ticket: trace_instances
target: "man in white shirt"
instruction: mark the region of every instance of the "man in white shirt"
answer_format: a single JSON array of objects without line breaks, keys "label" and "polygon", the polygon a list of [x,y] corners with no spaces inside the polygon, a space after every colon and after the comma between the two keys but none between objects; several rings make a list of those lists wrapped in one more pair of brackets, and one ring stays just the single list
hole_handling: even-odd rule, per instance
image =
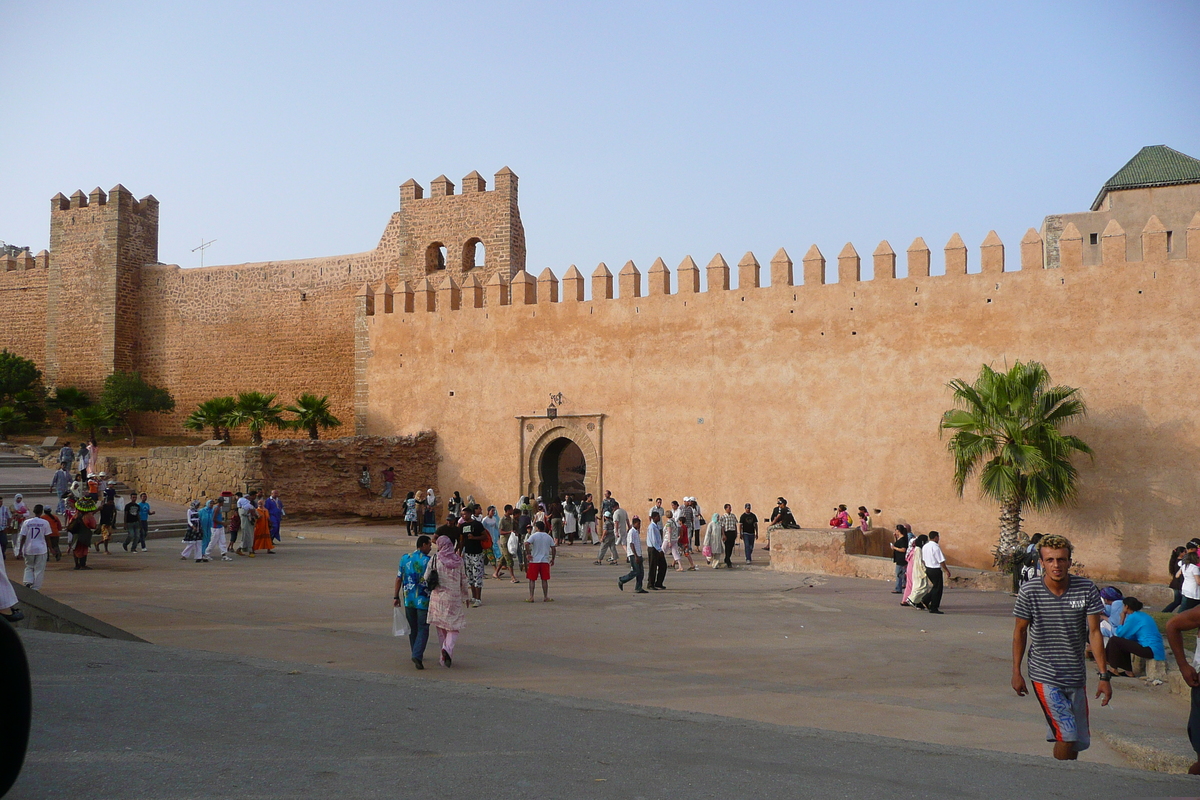
[{"label": "man in white shirt", "polygon": [[943,593],[943,569],[946,578],[950,578],[950,572],[939,543],[940,536],[938,531],[930,531],[928,535],[929,541],[922,549],[922,557],[927,577],[931,584],[931,588],[925,600],[926,606],[930,613],[941,614],[940,605]]},{"label": "man in white shirt", "polygon": [[616,499],[612,500],[613,508],[613,517],[617,546],[625,546],[627,543],[627,538],[630,522],[628,513],[620,506]]},{"label": "man in white shirt", "polygon": [[630,581],[635,581],[635,593],[649,593],[642,587],[644,574],[641,539],[640,538],[640,518],[635,516],[632,520],[632,527],[628,532],[626,548],[631,570],[628,574],[619,578],[618,583],[619,588],[623,590],[624,584]]},{"label": "man in white shirt", "polygon": [[540,577],[543,594],[543,602],[552,602],[548,595],[548,581],[550,577],[550,569],[556,558],[556,547],[553,537],[545,531],[545,523],[539,520],[535,525],[535,530],[526,540],[524,544],[527,563],[527,577],[529,585],[529,595],[526,602],[534,602],[535,583]]},{"label": "man in white shirt", "polygon": [[16,556],[24,555],[25,565],[23,583],[27,587],[38,591],[42,586],[47,559],[48,548],[46,538],[51,532],[50,523],[40,517],[45,509],[39,504],[34,507],[33,516],[23,522],[19,532],[16,547]]},{"label": "man in white shirt", "polygon": [[650,565],[649,574],[649,588],[656,590],[665,589],[663,583],[667,570],[661,521],[661,516],[658,511],[653,511],[650,515],[651,520],[648,528],[646,541],[649,554]]}]

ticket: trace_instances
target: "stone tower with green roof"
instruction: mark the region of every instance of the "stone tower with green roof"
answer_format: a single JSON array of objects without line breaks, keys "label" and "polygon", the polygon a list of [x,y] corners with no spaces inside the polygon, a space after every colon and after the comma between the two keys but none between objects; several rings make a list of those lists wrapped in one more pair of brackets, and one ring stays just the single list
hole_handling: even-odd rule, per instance
[{"label": "stone tower with green roof", "polygon": [[1126,234],[1127,257],[1131,260],[1141,260],[1141,234],[1147,225],[1159,224],[1166,231],[1168,257],[1183,258],[1181,243],[1190,222],[1200,209],[1200,160],[1163,145],[1145,146],[1102,186],[1089,211],[1046,216],[1041,227],[1047,267],[1059,267],[1059,239],[1067,226],[1073,224],[1083,239],[1083,265],[1100,264],[1105,231],[1114,220]]}]

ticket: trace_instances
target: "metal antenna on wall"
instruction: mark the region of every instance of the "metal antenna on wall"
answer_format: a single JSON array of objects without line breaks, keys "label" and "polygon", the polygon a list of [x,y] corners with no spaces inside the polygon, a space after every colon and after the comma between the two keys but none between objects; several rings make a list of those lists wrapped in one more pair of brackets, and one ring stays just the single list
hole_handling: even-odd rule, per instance
[{"label": "metal antenna on wall", "polygon": [[192,248],[191,252],[200,252],[200,267],[204,267],[204,251],[217,240],[210,240],[206,242],[202,238],[202,242],[198,247]]}]

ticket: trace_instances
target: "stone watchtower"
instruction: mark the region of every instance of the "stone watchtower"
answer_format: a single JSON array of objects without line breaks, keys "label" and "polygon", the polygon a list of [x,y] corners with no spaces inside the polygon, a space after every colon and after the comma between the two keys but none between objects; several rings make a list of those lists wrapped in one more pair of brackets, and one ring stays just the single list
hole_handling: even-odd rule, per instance
[{"label": "stone watchtower", "polygon": [[106,193],[97,187],[88,196],[77,190],[69,199],[60,193],[52,199],[46,317],[45,383],[47,387],[74,386],[98,395],[105,377],[116,370],[133,370],[138,339],[140,266],[158,262],[159,203],[152,195],[137,201],[129,191],[119,184]]},{"label": "stone watchtower", "polygon": [[525,236],[518,207],[517,175],[506,167],[495,174],[493,190],[487,190],[485,179],[475,170],[463,178],[461,193],[455,194],[455,185],[443,175],[432,180],[428,198],[422,186],[411,179],[400,186],[400,210],[394,214],[380,243],[391,273],[415,286],[427,278],[439,287],[449,276],[458,284],[477,279],[482,286],[499,274],[506,281],[525,268],[526,254]]}]

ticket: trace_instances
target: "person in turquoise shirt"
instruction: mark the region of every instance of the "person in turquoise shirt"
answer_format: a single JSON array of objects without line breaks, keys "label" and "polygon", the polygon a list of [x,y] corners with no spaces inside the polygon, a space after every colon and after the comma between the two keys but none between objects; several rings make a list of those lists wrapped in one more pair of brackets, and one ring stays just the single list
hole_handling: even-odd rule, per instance
[{"label": "person in turquoise shirt", "polygon": [[1124,617],[1121,625],[1117,627],[1105,647],[1105,653],[1108,666],[1117,674],[1133,678],[1131,656],[1136,655],[1146,659],[1165,660],[1165,650],[1161,633],[1154,619],[1142,610],[1144,606],[1137,597],[1125,597],[1124,602]]},{"label": "person in turquoise shirt", "polygon": [[403,605],[408,622],[411,657],[416,669],[423,670],[423,656],[428,641],[429,627],[427,620],[429,600],[429,590],[423,581],[424,574],[430,559],[431,539],[426,535],[420,535],[416,543],[417,549],[413,552],[405,555],[400,559],[395,588],[394,605],[398,607]]}]

